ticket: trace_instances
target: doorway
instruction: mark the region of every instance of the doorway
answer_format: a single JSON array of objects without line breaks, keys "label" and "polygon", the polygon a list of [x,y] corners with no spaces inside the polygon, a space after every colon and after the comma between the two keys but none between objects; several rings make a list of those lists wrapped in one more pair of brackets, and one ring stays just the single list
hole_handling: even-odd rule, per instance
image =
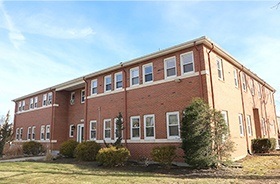
[{"label": "doorway", "polygon": [[77,127],[77,142],[81,143],[82,142],[84,141],[84,124],[78,124]]}]

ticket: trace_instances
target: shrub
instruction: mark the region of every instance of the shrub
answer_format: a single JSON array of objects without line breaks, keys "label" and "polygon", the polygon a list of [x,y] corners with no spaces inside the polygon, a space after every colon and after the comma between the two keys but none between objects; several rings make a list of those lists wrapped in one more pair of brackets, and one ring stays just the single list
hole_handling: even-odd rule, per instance
[{"label": "shrub", "polygon": [[101,148],[101,146],[97,143],[94,141],[90,141],[86,142],[83,142],[77,145],[76,149],[75,150],[75,156],[78,160],[87,161],[92,161],[96,160],[96,156],[98,152]]},{"label": "shrub", "polygon": [[265,138],[261,138],[263,139],[253,139],[252,142],[252,148],[254,153],[269,153],[267,152],[271,151],[275,150],[276,144],[276,139],[272,138],[271,139]]},{"label": "shrub", "polygon": [[154,147],[152,150],[151,155],[153,160],[160,163],[166,165],[169,169],[171,165],[173,160],[176,158],[176,152],[175,154],[176,148],[175,146],[162,146],[160,147]]},{"label": "shrub", "polygon": [[5,156],[6,157],[15,157],[23,155],[23,150],[21,146],[19,145],[12,145],[10,146],[5,148],[3,152],[3,153]]},{"label": "shrub", "polygon": [[98,162],[99,162],[105,166],[109,166],[110,167],[123,165],[126,162],[130,155],[130,153],[128,149],[123,147],[124,148],[117,148],[113,146],[109,146],[111,147],[105,148],[100,149],[98,153],[96,158]]},{"label": "shrub", "polygon": [[36,156],[40,153],[43,153],[44,151],[42,144],[38,142],[32,141],[27,142],[23,143],[22,150],[23,148],[23,153],[29,155]]},{"label": "shrub", "polygon": [[78,144],[79,143],[73,140],[69,140],[64,142],[63,142],[60,147],[60,151],[59,149],[61,155],[62,155],[69,158],[74,158],[74,151]]}]

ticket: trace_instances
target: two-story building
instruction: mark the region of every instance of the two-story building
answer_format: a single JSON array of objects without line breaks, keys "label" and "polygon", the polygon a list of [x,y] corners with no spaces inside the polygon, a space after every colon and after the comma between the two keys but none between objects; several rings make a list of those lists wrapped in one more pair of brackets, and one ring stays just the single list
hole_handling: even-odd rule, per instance
[{"label": "two-story building", "polygon": [[[15,142],[20,143],[25,141],[34,140],[44,143],[52,150],[58,150],[61,143],[66,140],[73,139],[79,142],[89,140],[94,140],[99,143],[116,141],[116,118],[120,111],[123,116],[124,125],[123,136],[123,144],[130,150],[133,159],[137,159],[150,156],[151,149],[155,146],[171,144],[179,147],[181,143],[180,134],[180,123],[183,109],[190,104],[191,100],[196,97],[203,98],[211,107],[221,111],[224,118],[229,127],[231,140],[235,143],[235,150],[232,154],[233,159],[244,158],[251,149],[251,139],[264,137],[277,138],[278,124],[277,126],[274,96],[276,90],[240,63],[233,57],[206,37],[202,37],[182,44],[122,63],[109,68],[74,79],[15,99],[15,116],[14,120]],[[178,154],[182,156],[182,150],[178,149]]]}]

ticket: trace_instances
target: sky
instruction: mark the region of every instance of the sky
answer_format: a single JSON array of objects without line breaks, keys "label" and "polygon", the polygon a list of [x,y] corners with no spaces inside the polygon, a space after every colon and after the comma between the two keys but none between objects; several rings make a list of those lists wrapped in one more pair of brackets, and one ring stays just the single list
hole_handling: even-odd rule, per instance
[{"label": "sky", "polygon": [[0,1],[0,116],[5,115],[10,109],[12,116],[14,112],[14,99],[99,70],[139,57],[203,36],[208,37],[233,56],[240,62],[276,89],[275,100],[277,107],[277,114],[280,116],[280,8],[274,7],[279,1],[4,1]]}]

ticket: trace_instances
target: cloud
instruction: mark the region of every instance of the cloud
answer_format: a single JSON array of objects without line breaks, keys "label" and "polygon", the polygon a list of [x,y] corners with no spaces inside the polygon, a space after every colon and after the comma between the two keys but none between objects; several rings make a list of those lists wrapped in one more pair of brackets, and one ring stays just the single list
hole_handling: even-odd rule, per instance
[{"label": "cloud", "polygon": [[19,48],[19,46],[23,44],[25,40],[25,38],[21,32],[21,31],[17,29],[13,22],[11,17],[10,16],[7,12],[4,6],[3,2],[0,1],[0,9],[2,13],[3,18],[5,22],[5,26],[6,28],[9,32],[9,38],[11,42],[15,48]]}]

